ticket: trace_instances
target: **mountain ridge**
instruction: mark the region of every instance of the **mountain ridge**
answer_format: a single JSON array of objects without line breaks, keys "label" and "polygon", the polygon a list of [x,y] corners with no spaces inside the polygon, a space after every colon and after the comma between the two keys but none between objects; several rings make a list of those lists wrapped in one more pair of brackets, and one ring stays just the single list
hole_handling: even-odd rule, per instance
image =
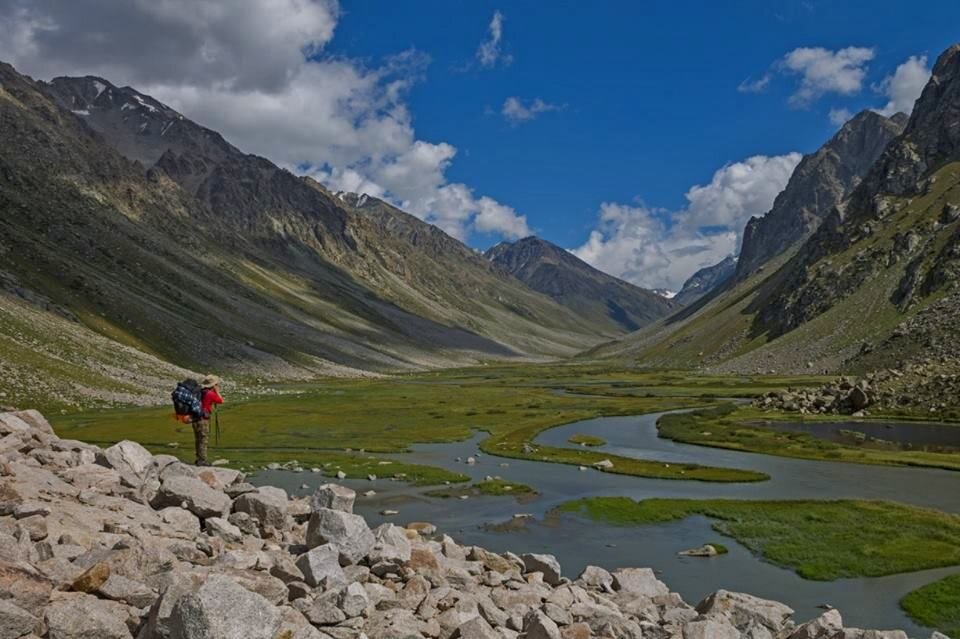
[{"label": "mountain ridge", "polygon": [[488,249],[484,254],[487,259],[531,288],[548,296],[567,308],[605,328],[609,335],[635,330],[679,308],[677,304],[661,295],[606,274],[593,267],[566,250],[538,237],[532,236],[512,242],[502,242]]}]

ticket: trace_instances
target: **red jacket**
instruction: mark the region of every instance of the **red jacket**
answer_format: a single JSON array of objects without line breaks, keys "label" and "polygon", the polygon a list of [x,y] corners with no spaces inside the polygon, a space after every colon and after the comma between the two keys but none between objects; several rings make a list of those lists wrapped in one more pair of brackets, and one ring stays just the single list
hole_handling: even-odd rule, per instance
[{"label": "red jacket", "polygon": [[204,417],[209,417],[212,412],[214,405],[222,404],[224,400],[215,389],[211,388],[203,389],[201,400],[201,404]]}]

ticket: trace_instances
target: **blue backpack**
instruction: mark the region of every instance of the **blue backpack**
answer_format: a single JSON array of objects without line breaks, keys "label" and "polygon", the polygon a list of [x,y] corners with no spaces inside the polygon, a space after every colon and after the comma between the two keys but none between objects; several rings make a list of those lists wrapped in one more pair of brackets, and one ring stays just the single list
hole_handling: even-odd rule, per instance
[{"label": "blue backpack", "polygon": [[171,395],[176,415],[180,417],[201,418],[203,415],[201,399],[202,395],[202,389],[199,383],[194,379],[187,379],[177,384]]}]

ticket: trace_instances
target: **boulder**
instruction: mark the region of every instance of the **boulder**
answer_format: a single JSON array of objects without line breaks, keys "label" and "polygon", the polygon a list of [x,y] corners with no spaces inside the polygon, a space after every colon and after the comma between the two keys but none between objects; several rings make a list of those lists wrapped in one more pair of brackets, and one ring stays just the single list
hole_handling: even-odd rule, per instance
[{"label": "boulder", "polygon": [[533,610],[524,617],[523,624],[523,629],[526,639],[561,639],[560,631],[556,623],[545,614],[538,610]]},{"label": "boulder", "polygon": [[561,575],[561,568],[559,563],[553,555],[528,553],[521,556],[524,566],[525,572],[539,572],[543,574],[544,582],[550,585],[555,586],[560,583]]},{"label": "boulder", "polygon": [[246,589],[227,577],[220,575],[212,575],[195,591],[181,597],[174,606],[169,622],[170,639],[276,639],[281,620],[280,610],[264,598]]},{"label": "boulder", "polygon": [[597,589],[606,592],[612,592],[614,579],[612,574],[605,569],[595,566],[587,566],[578,578],[577,582],[585,587]]},{"label": "boulder", "polygon": [[385,611],[374,611],[363,626],[363,632],[371,639],[399,639],[418,638],[423,636],[424,622],[416,618],[412,611],[404,609],[393,609]]},{"label": "boulder", "polygon": [[339,608],[339,603],[340,593],[336,590],[330,590],[316,597],[304,611],[304,615],[312,624],[320,626],[326,626],[338,624],[346,620],[347,616],[345,612]]},{"label": "boulder", "polygon": [[142,583],[117,574],[111,574],[108,578],[97,590],[97,594],[105,598],[128,604],[137,608],[144,608],[152,605],[158,597],[156,592]]},{"label": "boulder", "polygon": [[264,486],[253,492],[244,493],[233,502],[233,512],[244,512],[258,519],[262,528],[270,527],[279,530],[285,530],[287,522],[287,511],[288,497],[286,492],[279,488]]},{"label": "boulder", "polygon": [[665,584],[657,579],[651,568],[624,568],[612,572],[614,591],[623,592],[635,596],[655,597],[669,594],[669,590]]},{"label": "boulder", "polygon": [[25,635],[33,631],[36,627],[39,621],[36,617],[8,600],[0,599],[0,639],[16,639]]},{"label": "boulder", "polygon": [[370,599],[365,589],[361,584],[354,582],[343,588],[339,595],[338,604],[339,608],[349,617],[359,617],[371,604]]},{"label": "boulder", "polygon": [[242,531],[236,526],[225,519],[218,517],[209,517],[204,522],[204,527],[208,534],[212,536],[218,537],[229,543],[238,543],[242,541],[243,537]]},{"label": "boulder", "polygon": [[345,584],[347,580],[339,561],[340,552],[338,548],[330,544],[325,544],[316,547],[298,557],[295,563],[296,567],[302,572],[305,582],[314,587],[322,585],[333,586]]},{"label": "boulder", "polygon": [[363,517],[341,511],[329,509],[320,509],[312,514],[308,526],[306,536],[306,542],[309,547],[329,543],[339,550],[341,563],[345,565],[357,563],[368,555],[375,542],[374,536]]},{"label": "boulder", "polygon": [[301,570],[297,567],[293,558],[287,552],[277,552],[272,557],[273,563],[268,572],[273,576],[288,584],[291,582],[298,582],[303,581],[304,576]]},{"label": "boulder", "polygon": [[185,509],[176,506],[161,509],[158,513],[163,521],[171,526],[179,532],[187,533],[192,536],[200,532],[200,522],[196,515]]},{"label": "boulder", "polygon": [[131,639],[132,635],[126,623],[128,616],[127,607],[116,602],[99,599],[90,595],[82,594],[77,596],[52,602],[45,610],[44,619],[47,626],[49,639]]},{"label": "boulder", "polygon": [[321,509],[339,510],[347,513],[353,513],[353,509],[356,497],[356,493],[352,489],[336,484],[328,483],[319,486],[312,496],[310,502],[311,507],[313,511],[317,511]]},{"label": "boulder", "polygon": [[156,508],[162,508],[168,506],[181,506],[200,518],[217,517],[226,518],[230,508],[230,498],[222,492],[215,490],[202,481],[193,477],[174,475],[164,480],[152,504]]},{"label": "boulder", "polygon": [[789,639],[830,639],[843,631],[843,625],[840,613],[834,609],[830,609],[817,618],[798,627],[793,633],[789,635]]},{"label": "boulder", "polygon": [[458,626],[452,636],[452,639],[499,639],[500,635],[481,617],[474,617]]},{"label": "boulder", "polygon": [[683,625],[682,634],[683,639],[741,639],[741,634],[736,628],[725,622],[712,620],[698,620]]},{"label": "boulder", "polygon": [[6,562],[0,560],[0,599],[5,599],[36,616],[42,615],[43,608],[50,599],[53,588],[53,583],[41,573],[26,563]]},{"label": "boulder", "polygon": [[146,476],[148,471],[153,465],[153,455],[137,442],[125,440],[99,452],[96,457],[96,463],[115,470],[119,473],[121,477],[129,486],[136,487],[140,485]]},{"label": "boulder", "polygon": [[748,594],[721,590],[709,595],[696,606],[697,612],[706,617],[713,618],[720,617],[729,621],[733,626],[742,629],[755,622],[761,624],[775,633],[781,630],[794,611],[784,604],[774,601],[759,598]]},{"label": "boulder", "polygon": [[395,564],[398,568],[411,558],[412,546],[403,528],[388,523],[377,527],[373,532],[375,542],[368,554],[371,565],[383,562]]}]

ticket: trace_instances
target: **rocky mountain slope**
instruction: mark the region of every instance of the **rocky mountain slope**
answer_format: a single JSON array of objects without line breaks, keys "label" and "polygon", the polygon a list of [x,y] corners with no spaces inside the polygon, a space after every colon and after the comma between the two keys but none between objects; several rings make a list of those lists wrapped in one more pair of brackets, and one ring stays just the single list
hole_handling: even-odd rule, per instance
[{"label": "rocky mountain slope", "polygon": [[864,110],[846,122],[834,136],[814,153],[804,157],[794,171],[786,187],[777,197],[771,210],[760,218],[752,217],[745,229],[736,275],[741,279],[759,268],[770,259],[801,243],[818,227],[823,218],[853,190],[892,140],[902,132],[908,117],[900,112],[889,119],[870,110]]},{"label": "rocky mountain slope", "polygon": [[714,290],[724,285],[734,274],[737,268],[737,259],[732,256],[728,256],[717,264],[703,268],[695,272],[683,285],[681,289],[673,299],[681,306],[686,306],[700,299]]},{"label": "rocky mountain slope", "polygon": [[[117,343],[118,357],[130,347],[152,358],[192,369],[215,368],[237,376],[296,378],[315,375],[397,370],[474,362],[488,358],[568,355],[596,341],[595,330],[580,318],[495,268],[458,242],[412,217],[403,218],[411,233],[398,235],[381,219],[362,213],[313,181],[293,175],[260,158],[242,153],[215,134],[132,89],[119,89],[98,78],[58,79],[49,85],[35,82],[0,64],[0,270],[0,291],[6,309],[25,304],[49,318],[48,327],[78,327],[57,336],[69,337],[69,351],[84,354],[99,335]],[[91,355],[78,367],[52,366],[50,372],[75,397],[102,397],[137,366],[116,361],[108,366]],[[56,336],[27,327],[18,336],[3,333],[0,348],[11,354]],[[435,238],[432,253],[413,243],[413,235]],[[31,373],[29,361],[12,357],[19,378]],[[0,392],[22,393],[25,389],[5,387]]]},{"label": "rocky mountain slope", "polygon": [[247,484],[242,473],[225,468],[189,466],[168,455],[152,455],[136,442],[124,441],[105,449],[59,438],[38,412],[0,413],[0,637],[65,639],[391,639],[414,637],[476,639],[568,639],[593,637],[714,639],[748,637],[781,637],[785,639],[907,639],[903,632],[844,629],[839,611],[832,609],[799,626],[786,604],[721,589],[691,607],[646,568],[605,569],[589,565],[575,581],[563,576],[560,564],[551,554],[498,554],[476,546],[463,546],[428,523],[384,524],[373,530],[353,510],[355,491],[333,484],[322,484],[310,498],[291,498],[283,489]]},{"label": "rocky mountain slope", "polygon": [[[591,351],[590,356],[630,358],[649,365],[698,367],[720,372],[803,372],[868,371],[871,366],[919,364],[940,358],[940,345],[957,340],[957,329],[944,311],[923,315],[926,338],[905,351],[893,336],[913,332],[912,317],[944,298],[950,306],[960,257],[960,45],[956,45],[943,53],[901,136],[894,138],[847,198],[831,209],[815,232],[800,247],[772,258],[761,268],[731,283],[725,292],[693,312],[677,314],[616,343]],[[937,375],[951,373],[933,366]]]},{"label": "rocky mountain slope", "polygon": [[487,251],[484,256],[491,262],[511,274],[531,288],[544,294],[573,311],[609,335],[632,331],[663,317],[679,306],[662,296],[599,271],[562,248],[536,237],[528,237],[515,242],[501,242]]}]

